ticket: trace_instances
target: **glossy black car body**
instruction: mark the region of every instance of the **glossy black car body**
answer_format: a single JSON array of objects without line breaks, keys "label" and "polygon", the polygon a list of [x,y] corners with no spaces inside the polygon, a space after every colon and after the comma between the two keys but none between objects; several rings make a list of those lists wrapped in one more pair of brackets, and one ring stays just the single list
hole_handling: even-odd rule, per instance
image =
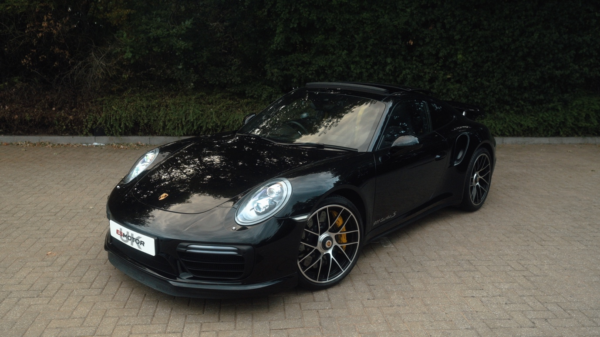
[{"label": "glossy black car body", "polygon": [[[111,263],[129,276],[157,290],[176,296],[216,298],[266,294],[295,286],[299,282],[317,288],[333,285],[347,275],[356,261],[360,247],[372,240],[443,207],[461,205],[468,210],[475,210],[482,206],[489,189],[495,160],[495,141],[486,127],[474,121],[472,116],[481,113],[476,107],[458,103],[437,101],[419,90],[375,84],[329,83],[313,83],[297,90],[303,95],[340,95],[367,100],[384,108],[362,150],[350,150],[324,144],[288,144],[241,131],[187,139],[162,146],[155,161],[130,182],[117,185],[107,202],[107,216],[124,240],[107,232],[105,246]],[[255,225],[240,225],[236,217],[240,203],[260,185],[272,179],[283,179],[291,185],[289,199],[273,216]],[[332,235],[311,232],[308,222],[326,221],[316,213],[320,208],[332,216],[344,214],[345,222],[354,217],[354,227],[334,226],[336,219],[326,220]],[[131,247],[135,244],[127,234],[129,230],[154,241],[155,256]],[[402,121],[403,109],[418,109],[420,118]],[[324,257],[333,239],[338,253]],[[299,134],[310,132],[297,123],[290,124]],[[330,280],[331,266],[340,272]],[[332,257],[344,256],[349,262],[339,262]],[[329,211],[329,206],[336,207],[337,211]]]}]

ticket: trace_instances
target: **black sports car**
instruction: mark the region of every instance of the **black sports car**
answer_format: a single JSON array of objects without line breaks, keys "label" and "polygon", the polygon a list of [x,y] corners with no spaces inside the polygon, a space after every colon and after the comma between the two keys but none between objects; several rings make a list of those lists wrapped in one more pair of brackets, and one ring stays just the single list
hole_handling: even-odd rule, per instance
[{"label": "black sports car", "polygon": [[472,120],[482,112],[474,106],[434,99],[422,90],[375,84],[339,83],[309,83],[303,88],[295,89],[258,114],[247,116],[242,127],[236,132],[191,138],[158,147],[143,155],[108,197],[107,211],[110,227],[104,243],[110,262],[127,275],[157,290],[176,296],[215,298],[268,294],[300,284],[311,289],[322,289],[340,282],[353,268],[365,244],[427,214],[447,206],[459,206],[468,211],[479,210],[488,195],[495,161],[495,141],[486,127]]}]

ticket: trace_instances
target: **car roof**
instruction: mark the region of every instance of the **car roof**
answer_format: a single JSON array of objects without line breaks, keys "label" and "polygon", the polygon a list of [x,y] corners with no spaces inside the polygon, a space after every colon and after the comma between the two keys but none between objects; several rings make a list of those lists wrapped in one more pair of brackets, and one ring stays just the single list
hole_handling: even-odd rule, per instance
[{"label": "car roof", "polygon": [[410,93],[418,93],[428,95],[432,95],[431,91],[424,89],[385,84],[362,82],[310,82],[306,84],[306,88],[313,89],[346,90],[381,95],[385,96],[397,94]]}]

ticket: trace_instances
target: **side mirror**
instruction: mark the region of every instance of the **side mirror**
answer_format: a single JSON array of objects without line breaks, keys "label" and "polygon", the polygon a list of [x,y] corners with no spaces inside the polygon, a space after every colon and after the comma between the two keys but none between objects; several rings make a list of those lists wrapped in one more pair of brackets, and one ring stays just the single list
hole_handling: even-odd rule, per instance
[{"label": "side mirror", "polygon": [[254,113],[250,113],[252,114],[249,114],[245,116],[243,121],[243,125],[246,125],[250,120],[256,116],[256,114]]},{"label": "side mirror", "polygon": [[392,144],[391,149],[390,148],[392,154],[397,155],[405,153],[416,149],[422,146],[419,143],[418,138],[414,136],[410,135],[404,135],[406,136],[401,136],[396,139]]},{"label": "side mirror", "polygon": [[414,136],[410,135],[405,135],[397,138],[392,144],[392,148],[397,147],[401,147],[405,148],[408,147],[412,147],[419,144],[418,138]]}]

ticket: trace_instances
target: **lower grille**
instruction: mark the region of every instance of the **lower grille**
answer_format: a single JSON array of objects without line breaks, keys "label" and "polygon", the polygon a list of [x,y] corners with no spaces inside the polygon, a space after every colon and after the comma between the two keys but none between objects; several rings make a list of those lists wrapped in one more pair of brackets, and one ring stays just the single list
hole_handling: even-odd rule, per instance
[{"label": "lower grille", "polygon": [[185,270],[195,278],[215,280],[234,280],[241,279],[244,275],[247,269],[247,263],[244,252],[237,247],[219,246],[213,246],[189,244],[190,245],[180,245],[177,250],[180,262]]}]

